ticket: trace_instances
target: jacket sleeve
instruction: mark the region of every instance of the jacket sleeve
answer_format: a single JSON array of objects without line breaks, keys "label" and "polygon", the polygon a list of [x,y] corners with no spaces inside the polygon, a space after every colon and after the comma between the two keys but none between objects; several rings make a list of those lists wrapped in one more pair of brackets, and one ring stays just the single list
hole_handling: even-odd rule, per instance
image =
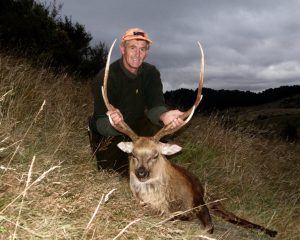
[{"label": "jacket sleeve", "polygon": [[[120,135],[120,133],[115,130],[111,125],[109,122],[108,117],[106,114],[107,110],[103,100],[101,88],[102,86],[104,74],[104,70],[101,70],[92,81],[92,82],[91,86],[94,99],[94,117],[97,130],[101,135],[106,136],[113,136]],[[116,94],[117,89],[113,87],[113,76],[112,79],[109,79],[108,84],[108,96],[112,104],[115,103],[116,99]]]},{"label": "jacket sleeve", "polygon": [[146,74],[147,78],[148,78],[146,82],[147,82],[145,90],[146,103],[148,111],[146,113],[147,116],[151,122],[157,125],[162,125],[160,119],[161,114],[167,111],[168,111],[167,107],[165,103],[163,92],[163,88],[160,76],[160,72],[153,66],[150,71]]}]

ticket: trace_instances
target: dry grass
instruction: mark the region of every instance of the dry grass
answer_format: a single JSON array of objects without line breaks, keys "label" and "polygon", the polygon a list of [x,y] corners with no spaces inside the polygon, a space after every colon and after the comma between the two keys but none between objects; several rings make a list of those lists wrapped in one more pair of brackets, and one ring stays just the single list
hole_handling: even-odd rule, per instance
[{"label": "dry grass", "polygon": [[[96,170],[95,161],[91,155],[86,129],[87,118],[92,110],[91,96],[88,85],[76,83],[67,75],[53,73],[46,68],[37,70],[24,60],[0,55],[0,215],[0,239],[210,239],[202,235],[197,222],[165,221],[166,216],[157,216],[146,207],[139,206],[132,197],[126,180],[120,178],[117,174]],[[277,229],[280,233],[278,239],[299,239],[299,177],[296,170],[300,167],[295,146],[272,142],[244,133],[239,129],[225,129],[218,118],[195,117],[189,128],[175,140],[184,146],[184,153],[172,159],[190,168],[206,183],[206,188],[220,198],[226,198],[225,203],[232,210],[240,215],[258,223]],[[236,227],[214,218],[216,225],[216,233],[209,237],[212,239],[268,239],[263,235]]]},{"label": "dry grass", "polygon": [[300,221],[299,213],[299,209],[300,187],[299,189],[300,177],[299,173],[300,165],[300,146],[298,145],[263,138],[256,134],[252,133],[256,131],[250,125],[248,129],[240,129],[238,125],[228,129],[223,126],[221,117],[212,115],[210,118],[201,117],[192,119],[192,124],[187,130],[181,134],[182,144],[186,146],[185,152],[174,160],[179,162],[189,168],[200,177],[205,184],[208,191],[217,197],[228,198],[224,203],[230,210],[247,219],[257,223],[277,229],[280,233],[278,239],[298,239],[300,235],[299,225]]}]

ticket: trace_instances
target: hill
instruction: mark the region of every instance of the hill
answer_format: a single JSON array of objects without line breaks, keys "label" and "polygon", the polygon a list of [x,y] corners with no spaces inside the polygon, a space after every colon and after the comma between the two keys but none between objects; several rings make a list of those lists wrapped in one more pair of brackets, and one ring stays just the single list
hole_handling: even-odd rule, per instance
[{"label": "hill", "polygon": [[[233,226],[213,217],[217,229],[212,236],[204,236],[197,222],[166,221],[166,216],[160,216],[141,206],[132,197],[126,179],[122,179],[115,173],[104,171],[97,171],[95,161],[91,153],[87,133],[87,118],[93,109],[89,85],[74,81],[67,73],[55,73],[47,68],[37,68],[23,59],[17,59],[6,55],[0,54],[0,230],[0,239],[225,239],[229,240],[238,239],[269,239],[264,235]],[[183,153],[171,159],[187,167],[199,177],[205,185],[207,191],[222,200],[228,208],[243,217],[279,231],[278,239],[296,239],[300,236],[299,225],[299,173],[295,170],[299,168],[299,150],[298,145],[273,140],[251,133],[243,126],[226,127],[222,117],[214,114],[206,115],[199,114],[193,118],[191,124],[173,139],[183,146]]]},{"label": "hill", "polygon": [[[296,95],[300,95],[300,85],[295,85],[293,86],[283,86],[276,88],[271,88],[261,92],[257,93],[252,92],[248,91],[232,90],[215,90],[207,88],[203,88],[203,93],[204,97],[200,106],[198,110],[209,112],[218,110],[219,111],[231,108],[238,107],[243,107],[260,105],[276,101]],[[169,105],[174,107],[179,108],[185,109],[192,105],[195,99],[196,95],[196,90],[184,89],[179,89],[172,91],[167,91],[165,94],[166,101]],[[289,105],[293,104],[292,100]]]},{"label": "hill", "polygon": [[[257,127],[264,136],[276,138],[292,142],[298,142],[300,131],[300,86],[296,85],[294,86],[284,86],[272,89],[268,89],[259,93],[247,92],[235,90],[216,90],[204,88],[203,93],[204,98],[197,110],[203,114],[209,115],[213,112],[218,112],[222,115],[226,116],[228,125],[231,126],[238,123],[244,126],[253,125]],[[173,108],[186,109],[193,104],[196,96],[196,90],[180,89],[173,91],[165,92],[166,103]]]},{"label": "hill", "polygon": [[298,143],[300,134],[300,94],[288,97],[272,102],[255,106],[245,108],[245,107],[230,108],[222,113],[228,117],[229,122],[239,123],[240,125],[247,126],[252,125],[256,126],[257,130],[266,137],[277,138],[285,141]]}]

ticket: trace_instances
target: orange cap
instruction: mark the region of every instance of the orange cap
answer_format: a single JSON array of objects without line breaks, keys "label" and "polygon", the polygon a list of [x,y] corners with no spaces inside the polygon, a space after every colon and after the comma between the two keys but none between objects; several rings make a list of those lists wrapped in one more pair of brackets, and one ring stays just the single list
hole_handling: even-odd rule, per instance
[{"label": "orange cap", "polygon": [[149,38],[147,33],[143,30],[139,28],[129,28],[125,33],[122,38],[122,42],[129,40],[137,39],[142,40],[144,40],[147,41],[150,45],[152,42]]}]

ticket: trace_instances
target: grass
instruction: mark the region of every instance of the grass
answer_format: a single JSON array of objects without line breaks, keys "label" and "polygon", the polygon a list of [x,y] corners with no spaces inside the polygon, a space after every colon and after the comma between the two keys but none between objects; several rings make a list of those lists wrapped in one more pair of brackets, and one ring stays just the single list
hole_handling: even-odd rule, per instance
[{"label": "grass", "polygon": [[[147,207],[142,207],[133,199],[126,180],[121,178],[115,173],[96,170],[96,165],[90,150],[86,128],[87,118],[92,113],[92,98],[88,84],[77,83],[69,76],[64,73],[53,73],[47,68],[36,68],[23,59],[18,59],[0,53],[0,199],[0,239],[204,239],[197,222],[165,221],[166,216],[157,216]],[[299,173],[299,146],[278,141],[265,139],[238,126],[226,129],[222,123],[222,117],[212,115],[211,117],[195,116],[190,125],[174,139],[183,147],[183,153],[171,159],[185,166],[199,176],[208,191],[219,199],[226,198],[223,203],[232,211],[245,218],[279,231],[278,239],[299,239]],[[259,233],[239,228],[213,217],[217,231],[209,238],[216,239],[269,239]]]},{"label": "grass", "polygon": [[[227,207],[245,218],[266,226],[270,224],[277,227],[280,233],[279,239],[297,239],[300,235],[297,225],[299,224],[299,183],[300,178],[296,169],[299,169],[299,145],[288,144],[283,142],[262,138],[258,135],[253,135],[254,130],[246,129],[242,131],[238,126],[234,126],[230,129],[224,127],[219,117],[215,116],[208,118],[195,118],[192,124],[183,137],[189,146],[192,142],[191,137],[198,140],[193,140],[193,150],[183,154],[175,159],[178,162],[186,162],[186,159],[194,159],[190,167],[198,176],[202,176],[202,180],[207,186],[208,191],[213,193],[219,197],[225,197],[229,199],[224,202]],[[203,153],[203,146],[205,146],[205,153]],[[197,131],[200,135],[194,135]]]},{"label": "grass", "polygon": [[299,94],[278,101],[256,106],[246,108],[237,108],[231,109],[227,111],[228,119],[235,122],[239,122],[239,125],[248,126],[251,124],[255,126],[264,136],[271,138],[280,138],[292,142],[299,141],[300,129],[300,113],[299,102],[300,96]]}]

